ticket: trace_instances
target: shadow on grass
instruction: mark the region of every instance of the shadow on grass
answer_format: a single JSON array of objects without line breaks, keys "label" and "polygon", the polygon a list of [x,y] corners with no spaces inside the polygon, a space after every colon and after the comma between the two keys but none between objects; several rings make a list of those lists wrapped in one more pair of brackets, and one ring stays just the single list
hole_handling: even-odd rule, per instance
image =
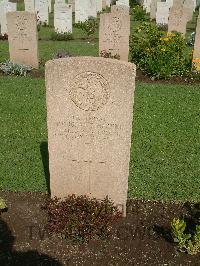
[{"label": "shadow on grass", "polygon": [[49,165],[49,161],[48,146],[48,142],[42,142],[40,145],[40,151],[42,159],[44,172],[46,181],[47,191],[48,189],[48,194],[50,194],[50,180]]},{"label": "shadow on grass", "polygon": [[26,266],[24,265],[35,266],[39,265],[48,266],[48,265],[55,266],[61,266],[62,264],[58,261],[51,257],[44,254],[39,253],[37,250],[30,250],[26,252],[18,252],[13,249],[13,245],[15,240],[15,237],[13,236],[11,231],[6,222],[0,218],[0,265],[13,266]]}]

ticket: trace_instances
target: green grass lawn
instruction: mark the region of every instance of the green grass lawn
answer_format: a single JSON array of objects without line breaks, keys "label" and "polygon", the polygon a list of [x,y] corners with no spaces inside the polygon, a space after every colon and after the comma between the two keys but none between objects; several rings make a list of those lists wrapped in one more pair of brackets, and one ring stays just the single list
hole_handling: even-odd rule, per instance
[{"label": "green grass lawn", "polygon": [[133,137],[130,168],[129,187],[129,197],[139,197],[147,199],[160,199],[199,200],[200,184],[200,137],[199,133],[200,129],[200,110],[199,106],[200,94],[199,86],[161,85],[137,84],[135,99],[135,107],[134,118]]},{"label": "green grass lawn", "polygon": [[[180,200],[198,200],[199,196],[200,178],[200,112],[199,107],[200,91],[198,86],[180,85],[165,85],[137,83],[135,97],[134,116],[133,139],[131,153],[129,184],[129,197],[135,197],[147,199]],[[0,77],[0,116],[1,128],[0,132],[1,146],[0,160],[1,164],[0,171],[0,188],[13,191],[38,191],[47,192],[47,187],[43,165],[41,150],[43,151],[47,141],[45,91],[45,84],[44,79],[33,79],[29,77]],[[50,27],[42,27],[39,33],[39,56],[42,68],[46,61],[52,59],[58,51],[64,50],[75,56],[87,55],[98,56],[98,31],[93,41],[84,40],[84,33],[79,29],[74,29],[74,41],[50,41],[53,26],[53,17],[51,13],[50,20]],[[0,41],[0,63],[9,58],[8,41]],[[188,24],[189,29],[194,29],[195,14],[193,21]],[[132,31],[141,23],[132,21]],[[19,3],[19,9],[23,10],[23,4]],[[189,47],[187,53],[193,48]]]},{"label": "green grass lawn", "polygon": [[[131,152],[130,172],[129,181],[129,197],[137,197],[146,199],[197,200],[199,196],[200,178],[200,114],[199,110],[200,92],[198,86],[167,85],[154,85],[137,83],[136,89],[134,113],[133,140]],[[0,95],[1,99],[0,112],[1,129],[0,133],[1,145],[1,153],[0,184],[2,189],[16,191],[41,191],[46,192],[47,188],[40,149],[41,149],[41,144],[47,142],[46,116],[45,99],[45,85],[43,79],[37,79],[14,77],[0,77]]]}]

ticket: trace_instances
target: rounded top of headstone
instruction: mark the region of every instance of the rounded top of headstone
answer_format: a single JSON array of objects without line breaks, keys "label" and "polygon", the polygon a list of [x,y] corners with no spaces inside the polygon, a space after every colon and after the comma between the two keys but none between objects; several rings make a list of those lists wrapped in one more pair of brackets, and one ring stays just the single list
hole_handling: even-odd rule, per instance
[{"label": "rounded top of headstone", "polygon": [[46,62],[45,67],[46,68],[52,67],[56,65],[66,65],[74,63],[78,65],[82,65],[84,62],[88,64],[90,63],[93,64],[97,63],[102,64],[102,68],[104,68],[105,64],[117,65],[120,69],[120,67],[124,67],[128,68],[134,72],[136,72],[136,68],[135,64],[128,62],[123,61],[115,59],[105,58],[101,57],[84,56],[78,57],[62,58],[50,60]]}]

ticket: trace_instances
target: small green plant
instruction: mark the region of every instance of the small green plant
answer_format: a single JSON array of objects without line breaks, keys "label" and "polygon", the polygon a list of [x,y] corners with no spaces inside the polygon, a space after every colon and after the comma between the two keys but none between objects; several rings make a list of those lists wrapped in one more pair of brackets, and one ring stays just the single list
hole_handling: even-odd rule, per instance
[{"label": "small green plant", "polygon": [[56,41],[64,41],[73,40],[74,38],[72,33],[70,32],[62,33],[52,32],[51,36],[51,40]]},{"label": "small green plant", "polygon": [[94,18],[90,18],[84,22],[79,22],[74,24],[75,27],[78,28],[79,28],[84,31],[87,36],[87,38],[89,38],[93,35],[94,35],[98,27],[98,24],[96,19]]},{"label": "small green plant", "polygon": [[112,55],[112,53],[110,52],[108,52],[104,50],[102,52],[101,50],[100,56],[105,58],[109,58],[116,59],[120,60],[120,56],[118,54]]},{"label": "small green plant", "polygon": [[131,12],[133,15],[133,19],[136,21],[147,21],[148,19],[148,18],[144,9],[139,5],[134,5],[131,11]]},{"label": "small green plant", "polygon": [[21,64],[17,64],[9,60],[8,60],[4,63],[0,64],[0,71],[1,71],[7,75],[13,75],[26,76],[28,72],[30,72],[32,69],[32,67],[23,65]]},{"label": "small green plant", "polygon": [[121,214],[111,201],[107,198],[99,202],[96,198],[90,198],[86,196],[80,196],[70,195],[62,201],[57,198],[52,199],[48,199],[46,203],[42,208],[48,211],[49,216],[48,229],[50,233],[55,233],[57,234],[67,241],[74,242],[80,241],[83,242],[87,241],[91,239],[97,239],[107,237],[110,235],[111,230],[113,223],[117,221],[121,216]]},{"label": "small green plant", "polygon": [[196,225],[196,229],[193,235],[186,233],[185,232],[187,225],[185,221],[183,220],[177,219],[175,217],[171,223],[172,236],[174,240],[174,242],[178,243],[179,249],[182,252],[186,252],[191,255],[196,255],[199,251],[200,253],[200,225]]},{"label": "small green plant", "polygon": [[1,212],[1,211],[7,208],[7,206],[4,200],[4,198],[3,200],[0,196],[0,214]]}]

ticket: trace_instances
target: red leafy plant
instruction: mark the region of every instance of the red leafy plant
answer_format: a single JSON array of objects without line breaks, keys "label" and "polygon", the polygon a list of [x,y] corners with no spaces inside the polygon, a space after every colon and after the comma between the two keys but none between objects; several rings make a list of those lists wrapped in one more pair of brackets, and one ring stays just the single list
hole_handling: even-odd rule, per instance
[{"label": "red leafy plant", "polygon": [[73,194],[67,197],[62,201],[58,198],[51,199],[47,199],[46,203],[42,208],[48,211],[49,218],[47,228],[50,233],[58,234],[63,238],[67,240],[72,242],[76,241],[87,242],[88,240],[95,239],[105,238],[110,236],[112,227],[117,220],[122,216],[121,212],[114,206],[113,202],[108,199],[108,197],[102,200],[98,200],[95,198],[90,198],[84,195],[82,196],[77,196]]}]

